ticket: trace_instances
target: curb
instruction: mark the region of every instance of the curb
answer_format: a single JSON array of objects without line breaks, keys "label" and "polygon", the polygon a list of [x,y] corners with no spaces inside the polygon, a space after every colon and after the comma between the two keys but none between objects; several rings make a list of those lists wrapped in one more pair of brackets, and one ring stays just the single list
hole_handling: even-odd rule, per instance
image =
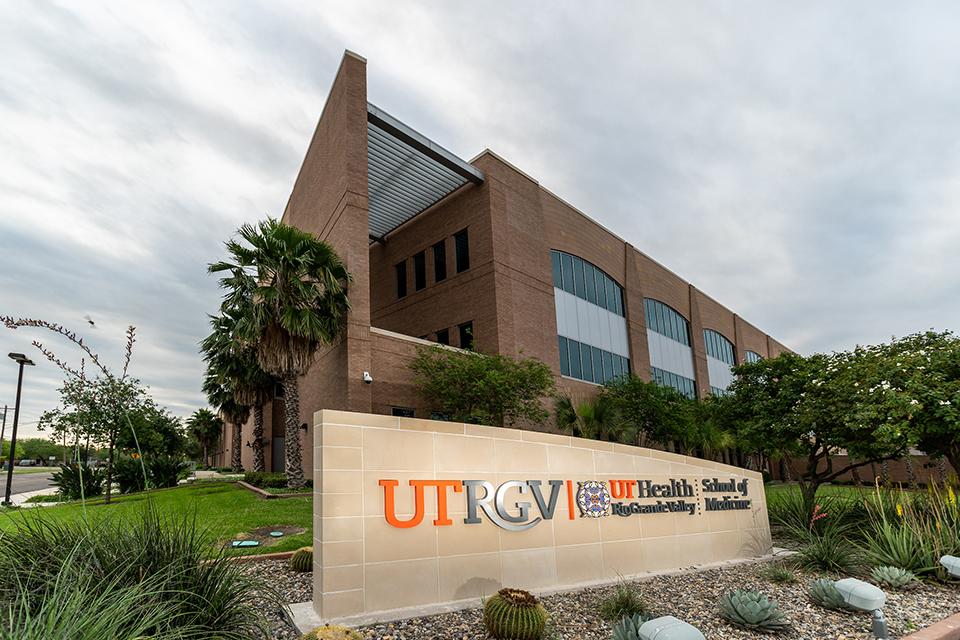
[{"label": "curb", "polygon": [[223,559],[233,562],[242,563],[252,562],[266,560],[283,560],[290,559],[296,551],[291,551],[289,552],[281,552],[269,554],[238,556],[223,557]]},{"label": "curb", "polygon": [[266,500],[288,498],[312,496],[312,493],[275,494],[270,493],[243,481],[237,480],[236,483],[242,487],[254,493],[258,498]]},{"label": "curb", "polygon": [[920,630],[908,636],[903,636],[900,640],[960,640],[960,614],[956,614],[930,626]]}]

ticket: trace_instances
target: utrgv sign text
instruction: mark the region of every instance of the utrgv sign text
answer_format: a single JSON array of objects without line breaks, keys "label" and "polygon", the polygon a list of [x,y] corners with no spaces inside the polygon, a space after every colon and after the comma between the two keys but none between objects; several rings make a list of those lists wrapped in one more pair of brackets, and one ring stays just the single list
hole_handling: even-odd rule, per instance
[{"label": "utrgv sign text", "polygon": [[[608,484],[598,481],[578,481],[576,494],[571,480],[549,480],[546,487],[540,480],[508,481],[495,488],[490,482],[479,480],[410,480],[408,485],[414,489],[415,512],[409,520],[401,520],[396,516],[395,497],[399,481],[386,479],[378,481],[384,492],[384,517],[391,526],[403,529],[417,527],[425,517],[425,492],[428,487],[437,491],[437,516],[433,521],[434,526],[452,526],[454,521],[448,515],[449,490],[464,494],[467,515],[463,524],[478,524],[483,522],[478,510],[500,528],[509,531],[525,531],[545,520],[552,520],[561,494],[566,494],[569,520],[575,520],[577,510],[580,518],[597,518],[613,515],[624,517],[635,515],[684,512],[692,516],[708,511],[747,510],[751,508],[751,500],[746,498],[748,494],[748,479],[721,481],[716,478],[701,480],[699,486],[692,480],[670,478],[668,484],[656,484],[649,480],[610,480]],[[534,501],[514,501],[509,507],[519,513],[511,513],[507,508],[507,493],[512,490],[530,495]],[[531,519],[531,512],[535,502],[539,515]],[[700,497],[700,493],[728,495]],[[635,499],[630,503],[621,501]]]}]

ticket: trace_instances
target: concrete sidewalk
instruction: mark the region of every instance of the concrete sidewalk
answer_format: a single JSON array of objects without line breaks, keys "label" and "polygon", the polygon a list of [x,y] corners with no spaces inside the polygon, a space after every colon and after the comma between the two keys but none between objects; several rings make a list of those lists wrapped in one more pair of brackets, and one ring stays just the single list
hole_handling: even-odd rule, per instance
[{"label": "concrete sidewalk", "polygon": [[[35,491],[23,492],[11,491],[11,503],[17,506],[31,507],[32,506],[49,506],[57,504],[55,503],[25,503],[26,500],[34,496],[41,495],[52,495],[57,493],[57,487],[53,486],[45,489]],[[0,499],[2,499],[2,494],[0,494]]]}]

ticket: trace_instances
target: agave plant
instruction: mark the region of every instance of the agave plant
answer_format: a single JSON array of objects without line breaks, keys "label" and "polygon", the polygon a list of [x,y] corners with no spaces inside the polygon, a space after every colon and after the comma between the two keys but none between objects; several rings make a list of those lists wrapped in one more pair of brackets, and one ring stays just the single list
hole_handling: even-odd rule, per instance
[{"label": "agave plant", "polygon": [[754,629],[766,632],[776,632],[783,631],[789,628],[789,621],[784,619],[784,613],[779,609],[777,600],[770,600],[764,595],[755,590],[738,589],[721,598],[720,604],[721,610],[721,617],[735,625],[748,629]]},{"label": "agave plant", "polygon": [[851,610],[842,596],[835,587],[835,582],[828,579],[817,579],[809,582],[806,589],[807,595],[812,602],[817,605],[828,609],[839,610]]},{"label": "agave plant", "polygon": [[896,589],[907,585],[914,581],[915,578],[913,572],[896,567],[890,566],[878,567],[871,570],[871,577],[876,583]]},{"label": "agave plant", "polygon": [[639,629],[642,624],[652,619],[652,615],[648,613],[636,614],[632,616],[626,615],[617,623],[613,625],[613,640],[639,640]]}]

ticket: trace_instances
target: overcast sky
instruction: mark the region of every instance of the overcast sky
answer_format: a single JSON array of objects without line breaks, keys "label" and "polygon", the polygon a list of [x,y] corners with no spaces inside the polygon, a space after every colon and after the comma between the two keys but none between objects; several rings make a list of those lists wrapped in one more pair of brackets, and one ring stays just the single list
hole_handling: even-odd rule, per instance
[{"label": "overcast sky", "polygon": [[[125,328],[138,328],[130,372],[148,385],[157,401],[182,417],[205,405],[197,347],[220,300],[215,279],[205,273],[208,263],[226,257],[222,243],[243,223],[281,215],[343,53],[348,48],[368,59],[368,100],[464,159],[490,148],[558,195],[753,324],[802,354],[844,350],[931,328],[957,330],[960,301],[960,6],[954,2],[477,2],[272,0],[268,2],[56,2],[33,0],[0,4],[0,315],[43,319],[72,328],[114,369],[122,367]],[[57,405],[63,374],[29,343],[38,339],[75,367],[80,350],[47,330],[0,328],[1,353],[24,352],[38,364],[25,372],[20,435],[28,438],[40,413]],[[7,359],[0,363],[0,410],[8,403],[7,439],[16,391],[17,366]]]}]

